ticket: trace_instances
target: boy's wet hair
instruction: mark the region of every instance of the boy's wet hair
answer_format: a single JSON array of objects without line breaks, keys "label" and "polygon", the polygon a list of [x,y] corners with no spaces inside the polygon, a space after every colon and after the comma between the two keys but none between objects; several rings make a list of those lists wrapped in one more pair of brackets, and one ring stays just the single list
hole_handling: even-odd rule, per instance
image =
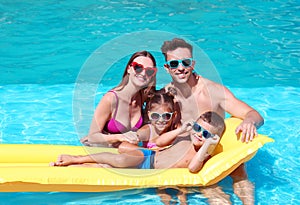
[{"label": "boy's wet hair", "polygon": [[219,136],[223,136],[222,135],[225,130],[225,122],[223,118],[218,114],[216,112],[210,111],[208,111],[200,115],[200,117],[196,120],[198,121],[200,119],[209,124],[213,127],[214,133],[218,134]]}]

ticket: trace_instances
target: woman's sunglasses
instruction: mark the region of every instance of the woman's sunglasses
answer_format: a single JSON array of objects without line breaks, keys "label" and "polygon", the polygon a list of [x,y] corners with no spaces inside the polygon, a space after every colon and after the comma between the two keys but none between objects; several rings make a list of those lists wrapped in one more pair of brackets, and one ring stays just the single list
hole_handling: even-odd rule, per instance
[{"label": "woman's sunglasses", "polygon": [[173,69],[177,69],[179,65],[180,64],[185,67],[188,67],[192,65],[193,59],[194,58],[184,58],[186,59],[178,60],[171,60],[166,62],[166,63],[169,67],[169,68]]},{"label": "woman's sunglasses", "polygon": [[197,123],[195,122],[192,127],[192,129],[196,132],[201,132],[202,136],[207,139],[216,136],[203,128]]},{"label": "woman's sunglasses", "polygon": [[163,121],[167,121],[171,120],[173,113],[169,112],[162,113],[162,114],[155,112],[150,112],[149,118],[151,119],[149,120],[157,121],[161,118]]},{"label": "woman's sunglasses", "polygon": [[157,68],[155,67],[146,67],[146,69],[143,65],[136,62],[132,62],[130,65],[133,67],[137,75],[138,74],[139,74],[143,72],[143,70],[145,70],[145,74],[149,77],[153,77],[156,73],[157,72]]}]

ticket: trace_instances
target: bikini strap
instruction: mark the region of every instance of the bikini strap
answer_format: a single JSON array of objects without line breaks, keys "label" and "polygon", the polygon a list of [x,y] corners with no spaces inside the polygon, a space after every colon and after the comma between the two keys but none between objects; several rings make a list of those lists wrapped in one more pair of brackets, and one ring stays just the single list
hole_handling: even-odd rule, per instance
[{"label": "bikini strap", "polygon": [[115,95],[116,99],[116,107],[115,112],[113,116],[113,118],[114,120],[117,114],[118,109],[118,105],[119,101],[117,93],[113,90],[109,90],[108,92],[111,92]]},{"label": "bikini strap", "polygon": [[149,124],[148,125],[150,132],[149,141],[152,137],[152,126],[153,125]]}]

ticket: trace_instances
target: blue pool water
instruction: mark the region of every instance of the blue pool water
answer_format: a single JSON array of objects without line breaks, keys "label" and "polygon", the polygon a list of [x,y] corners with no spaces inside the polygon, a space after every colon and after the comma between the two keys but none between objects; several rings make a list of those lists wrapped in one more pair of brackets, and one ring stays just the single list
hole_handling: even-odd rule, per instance
[{"label": "blue pool water", "polygon": [[[265,125],[258,131],[275,139],[275,143],[266,144],[247,165],[247,171],[250,179],[255,185],[256,204],[266,205],[281,204],[300,204],[299,188],[300,162],[299,158],[300,112],[300,43],[299,39],[300,11],[299,0],[253,1],[170,1],[112,1],[98,0],[82,1],[78,0],[70,1],[65,0],[19,1],[0,0],[0,143],[63,144],[80,145],[79,140],[87,131],[94,106],[105,92],[119,82],[119,78],[129,54],[143,48],[153,51],[161,68],[163,60],[159,50],[161,42],[172,36],[180,36],[192,42],[196,50],[197,72],[229,87],[236,96],[245,101],[260,112],[265,119]],[[78,204],[156,204],[160,203],[154,189],[139,189],[118,192],[102,193],[62,193],[58,192],[40,193],[0,193],[0,204],[57,204],[61,205]],[[206,204],[206,200],[199,194],[196,188],[189,191],[188,200],[190,204]],[[233,204],[242,204],[233,193],[230,179],[226,178],[220,184],[225,192],[230,194]],[[165,72],[160,68],[158,80],[159,87],[170,81]]]}]

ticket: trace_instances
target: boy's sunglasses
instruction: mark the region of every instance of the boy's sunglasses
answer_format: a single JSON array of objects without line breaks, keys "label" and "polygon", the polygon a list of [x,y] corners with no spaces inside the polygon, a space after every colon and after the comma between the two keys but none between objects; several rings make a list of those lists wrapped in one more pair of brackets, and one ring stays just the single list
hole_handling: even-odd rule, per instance
[{"label": "boy's sunglasses", "polygon": [[177,69],[179,65],[180,64],[185,67],[188,67],[192,65],[193,59],[194,58],[184,58],[186,59],[176,60],[171,60],[166,62],[166,63],[169,67],[169,68],[173,69]]},{"label": "boy's sunglasses", "polygon": [[157,68],[155,67],[146,67],[146,69],[143,65],[136,62],[132,62],[130,65],[133,67],[137,75],[138,74],[139,74],[143,72],[143,70],[145,70],[145,74],[149,77],[153,77],[156,73],[157,72]]},{"label": "boy's sunglasses", "polygon": [[158,121],[161,117],[163,121],[167,121],[171,120],[173,113],[169,112],[162,113],[162,114],[155,112],[150,112],[150,115],[149,116],[150,120]]},{"label": "boy's sunglasses", "polygon": [[192,127],[192,129],[196,132],[203,132],[201,133],[203,137],[207,139],[215,136],[214,135],[214,134],[211,133],[203,128],[197,123],[195,122]]}]

